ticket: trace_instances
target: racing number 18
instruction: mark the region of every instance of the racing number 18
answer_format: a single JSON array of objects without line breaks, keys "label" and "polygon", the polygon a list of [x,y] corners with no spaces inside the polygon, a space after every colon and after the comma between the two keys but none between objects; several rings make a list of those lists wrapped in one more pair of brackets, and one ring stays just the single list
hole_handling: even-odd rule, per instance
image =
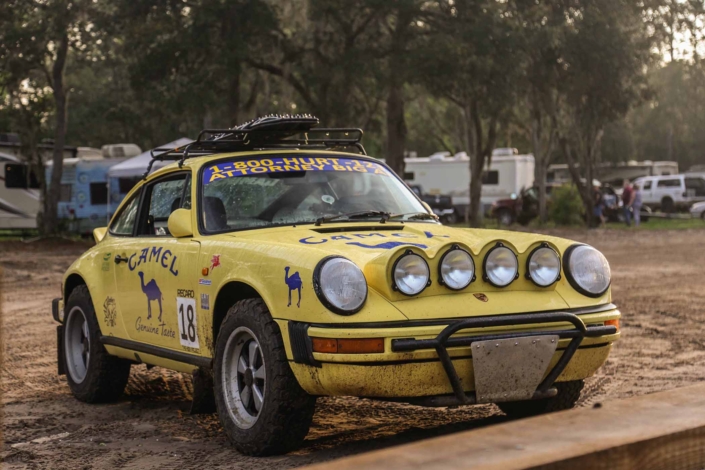
[{"label": "racing number 18", "polygon": [[182,346],[185,346],[198,349],[199,345],[197,330],[197,323],[195,299],[179,297],[177,297],[178,323],[180,335],[180,342]]}]

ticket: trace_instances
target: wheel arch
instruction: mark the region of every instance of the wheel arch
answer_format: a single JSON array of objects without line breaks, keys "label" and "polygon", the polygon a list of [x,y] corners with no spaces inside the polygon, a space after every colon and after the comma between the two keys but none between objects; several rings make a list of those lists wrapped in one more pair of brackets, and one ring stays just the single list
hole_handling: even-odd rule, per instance
[{"label": "wheel arch", "polygon": [[213,344],[209,346],[215,351],[215,346],[221,325],[230,308],[237,302],[242,300],[254,298],[262,298],[259,292],[253,287],[245,282],[237,281],[230,281],[221,287],[216,297],[213,309],[213,318],[212,323],[213,333],[212,338]]},{"label": "wheel arch", "polygon": [[87,284],[81,275],[76,273],[71,273],[66,279],[64,283],[64,289],[63,293],[64,297],[64,302],[68,302],[69,297],[74,289],[82,285],[87,285]]}]

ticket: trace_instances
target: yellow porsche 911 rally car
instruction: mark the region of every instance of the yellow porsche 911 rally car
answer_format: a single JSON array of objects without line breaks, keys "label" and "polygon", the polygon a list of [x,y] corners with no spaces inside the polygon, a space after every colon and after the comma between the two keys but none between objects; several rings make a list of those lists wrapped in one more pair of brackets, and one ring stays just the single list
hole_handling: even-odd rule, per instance
[{"label": "yellow porsche 911 rally car", "polygon": [[209,397],[232,444],[244,454],[261,455],[286,452],[299,446],[309,430],[317,396],[348,395],[437,407],[495,403],[508,415],[525,416],[573,407],[584,383],[605,361],[618,336],[620,312],[611,302],[609,265],[602,254],[590,246],[550,236],[490,230],[459,229],[442,226],[426,205],[383,163],[365,155],[359,129],[318,129],[315,117],[267,117],[233,129],[205,131],[189,146],[155,153],[155,160],[177,160],[147,176],[129,193],[107,227],[95,231],[96,244],[70,266],[62,283],[62,296],[53,302],[53,314],[58,326],[59,373],[65,373],[72,392],[80,400],[92,403],[117,399],[125,387],[132,364],[143,363],[194,374],[194,409],[207,409]]}]

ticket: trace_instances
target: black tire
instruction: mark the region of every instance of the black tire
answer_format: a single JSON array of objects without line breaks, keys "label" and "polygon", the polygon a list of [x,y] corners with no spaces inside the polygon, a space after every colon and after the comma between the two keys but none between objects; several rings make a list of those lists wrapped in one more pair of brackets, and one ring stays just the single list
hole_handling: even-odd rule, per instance
[{"label": "black tire", "polygon": [[673,199],[670,197],[664,197],[661,202],[661,210],[665,213],[669,214],[674,212],[675,211],[675,207]]},{"label": "black tire", "polygon": [[554,384],[558,390],[558,394],[554,397],[548,399],[513,402],[497,403],[498,407],[508,416],[512,418],[522,418],[560,411],[573,408],[580,396],[581,391],[584,386],[584,380],[576,380],[578,381],[561,382]]},{"label": "black tire", "polygon": [[513,224],[515,220],[514,215],[510,210],[502,208],[497,211],[495,216],[497,220],[499,225],[505,226],[509,226]]},{"label": "black tire", "polygon": [[[120,397],[124,390],[129,377],[131,363],[126,360],[109,355],[100,341],[101,336],[92,301],[87,286],[83,285],[74,289],[69,296],[66,308],[67,315],[64,326],[63,348],[62,352],[66,367],[67,382],[73,394],[78,400],[88,403],[98,403],[115,401]],[[77,345],[75,336],[71,337],[73,331],[72,326],[84,318],[88,336],[88,347],[85,346],[84,336],[81,337],[81,344],[88,353],[88,360],[82,359],[85,374],[82,378],[77,370],[79,358],[71,355],[72,345]]]},{"label": "black tire", "polygon": [[[283,454],[300,447],[310,427],[315,407],[315,398],[307,394],[300,386],[294,376],[286,356],[284,345],[278,325],[272,318],[264,302],[260,299],[247,299],[238,302],[230,308],[220,328],[216,345],[214,389],[217,409],[220,421],[232,445],[243,454],[257,456]],[[251,333],[256,341],[266,378],[261,386],[263,398],[259,410],[255,410],[256,416],[244,409],[255,422],[247,427],[236,422],[237,416],[242,416],[243,410],[232,411],[233,401],[239,401],[241,406],[244,402],[244,393],[232,391],[230,398],[226,398],[227,389],[224,382],[235,383],[240,387],[240,376],[238,371],[235,381],[226,379],[231,372],[223,369],[231,347],[244,349],[253,339],[236,341],[242,331]],[[254,379],[249,375],[251,395],[254,395]],[[232,335],[234,342],[228,343]]]}]

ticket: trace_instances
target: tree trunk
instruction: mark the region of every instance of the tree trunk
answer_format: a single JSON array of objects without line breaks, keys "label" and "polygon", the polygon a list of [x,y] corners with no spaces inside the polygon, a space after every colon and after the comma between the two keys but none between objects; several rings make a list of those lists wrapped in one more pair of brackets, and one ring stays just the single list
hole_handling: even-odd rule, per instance
[{"label": "tree trunk", "polygon": [[228,108],[228,119],[232,126],[240,125],[240,81],[241,75],[239,65],[231,68],[227,102]]},{"label": "tree trunk", "polygon": [[403,178],[404,170],[404,158],[405,140],[407,132],[404,115],[404,110],[403,85],[394,76],[395,71],[392,71],[387,102],[387,152],[386,159],[387,163],[397,174]]},{"label": "tree trunk", "polygon": [[539,220],[542,224],[546,222],[547,218],[546,207],[546,167],[544,163],[545,156],[544,151],[541,145],[542,123],[539,116],[534,115],[532,122],[532,145],[535,162],[535,184],[538,189]]},{"label": "tree trunk", "polygon": [[45,235],[50,235],[58,232],[58,219],[57,210],[61,192],[61,181],[63,170],[63,155],[64,151],[67,116],[67,98],[64,83],[64,73],[68,48],[68,36],[65,32],[59,43],[56,58],[52,70],[52,85],[56,111],[56,123],[53,154],[52,160],[53,164],[51,180],[48,188],[43,189],[43,210],[41,226],[41,232]]},{"label": "tree trunk", "polygon": [[470,226],[478,228],[483,226],[483,213],[481,200],[482,190],[482,175],[484,168],[485,157],[482,147],[482,125],[477,104],[473,102],[466,109],[466,137],[469,155],[470,173],[469,200],[469,220]]}]

